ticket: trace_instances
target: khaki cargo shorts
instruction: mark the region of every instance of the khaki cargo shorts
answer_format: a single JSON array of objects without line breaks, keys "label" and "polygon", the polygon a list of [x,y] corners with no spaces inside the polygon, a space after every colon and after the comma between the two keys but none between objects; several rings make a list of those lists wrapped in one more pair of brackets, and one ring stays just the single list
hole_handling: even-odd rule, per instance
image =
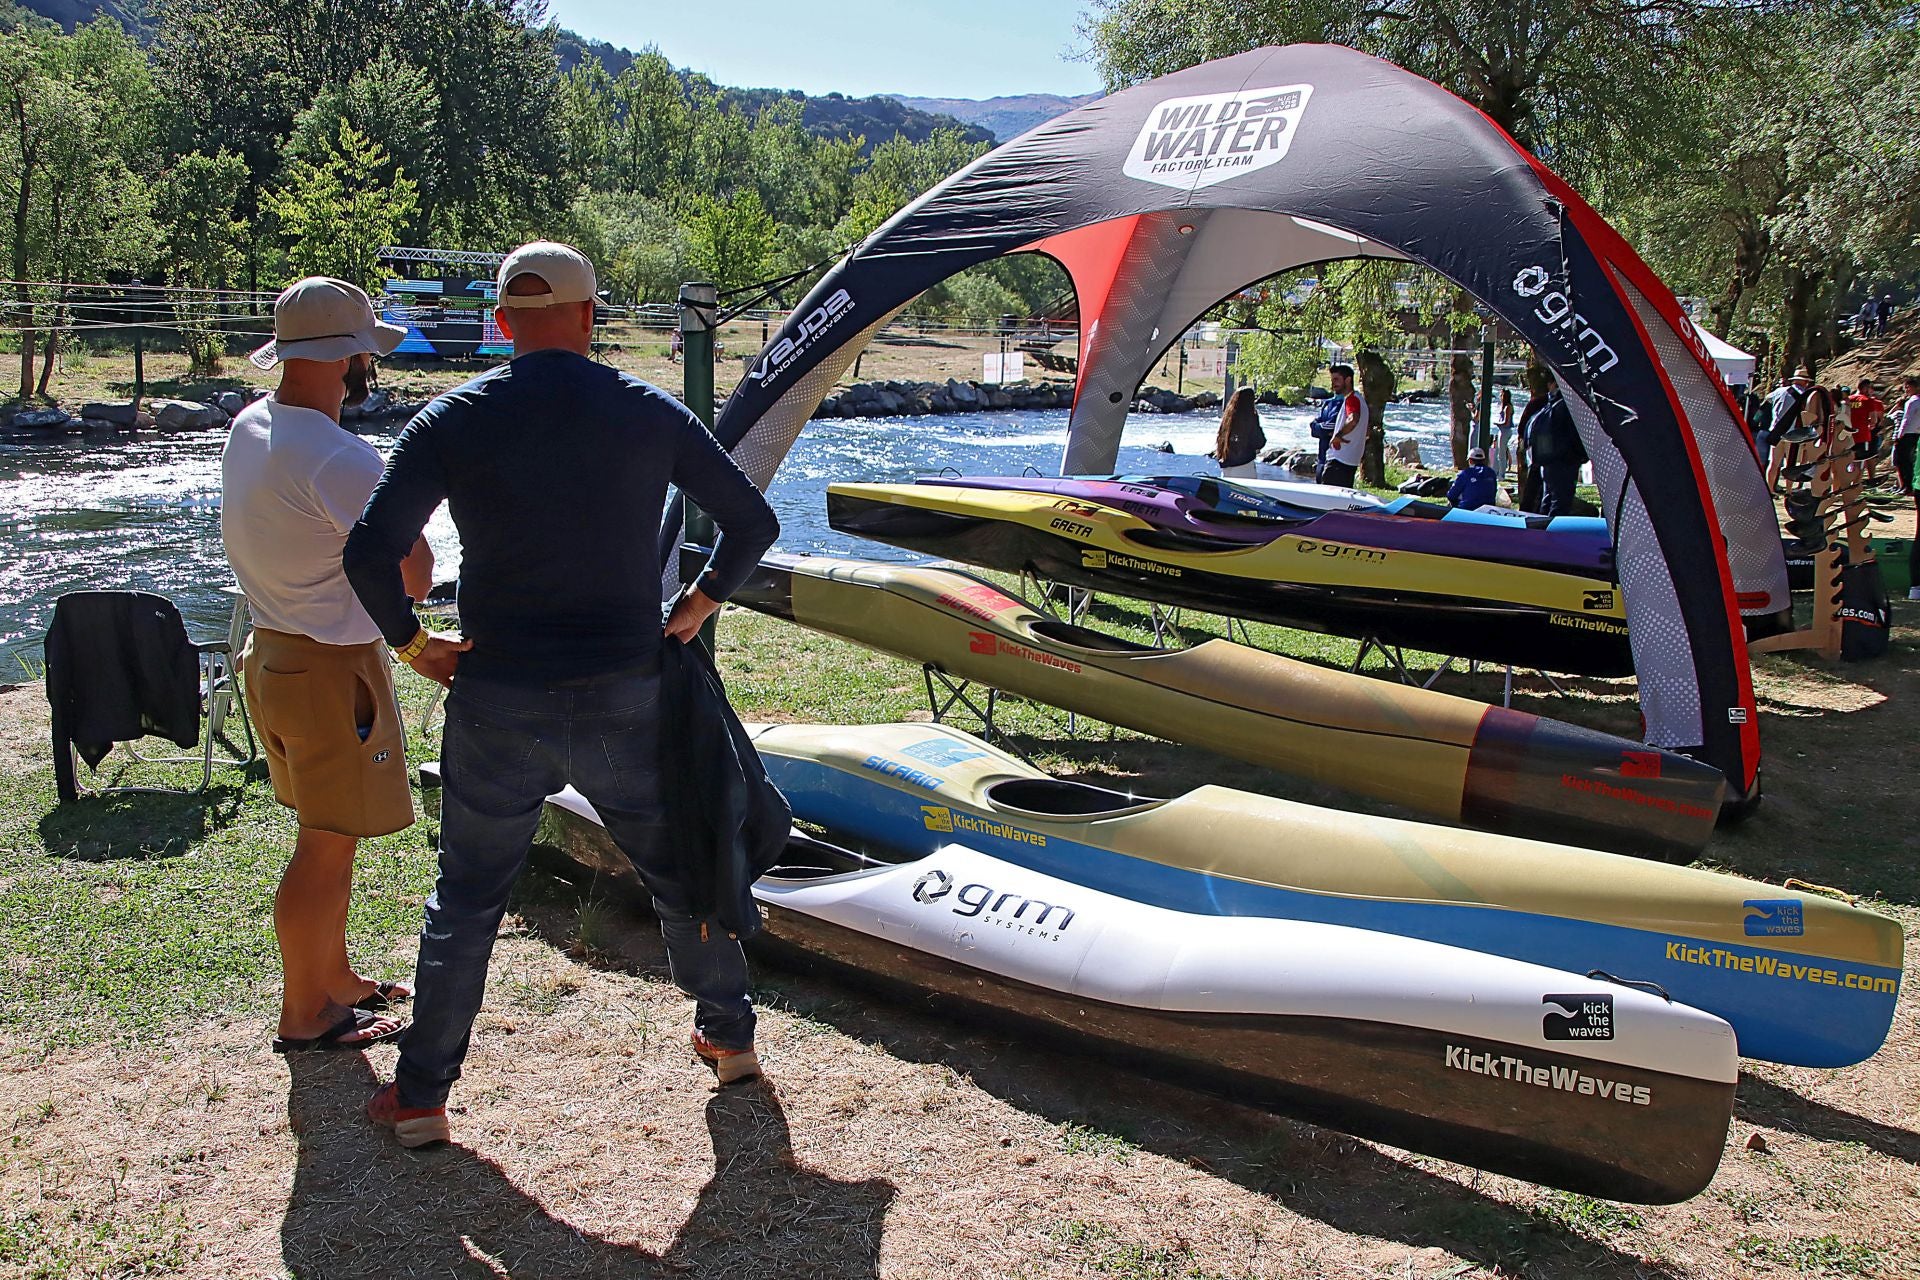
[{"label": "khaki cargo shorts", "polygon": [[[400,717],[386,650],[380,640],[350,647],[324,644],[307,637],[255,627],[241,656],[246,702],[265,749],[276,799],[297,812],[302,827],[356,837],[379,837],[408,827],[414,819]],[[363,741],[358,730],[369,726]]]}]

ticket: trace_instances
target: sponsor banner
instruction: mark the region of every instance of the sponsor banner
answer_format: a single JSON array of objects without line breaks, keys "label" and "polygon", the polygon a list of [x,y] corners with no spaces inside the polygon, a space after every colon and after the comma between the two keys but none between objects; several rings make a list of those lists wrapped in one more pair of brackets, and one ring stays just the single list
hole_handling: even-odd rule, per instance
[{"label": "sponsor banner", "polygon": [[1598,373],[1607,372],[1619,364],[1619,357],[1613,348],[1582,314],[1575,310],[1568,289],[1555,282],[1551,273],[1544,267],[1535,264],[1519,271],[1512,282],[1513,293],[1533,304],[1534,317],[1548,325],[1559,335],[1572,365]]},{"label": "sponsor banner", "polygon": [[1005,353],[989,353],[982,356],[982,382],[997,384],[1021,381],[1025,376],[1025,355],[1020,352]]},{"label": "sponsor banner", "polygon": [[818,306],[803,316],[797,314],[789,318],[788,329],[749,370],[747,376],[750,381],[768,382],[813,347],[825,333],[837,326],[842,319],[853,310],[855,305],[848,291],[843,288],[835,291]]},{"label": "sponsor banner", "polygon": [[1260,171],[1284,159],[1314,91],[1310,83],[1252,88],[1168,99],[1151,108],[1122,167],[1128,177],[1181,190],[1197,189]]}]

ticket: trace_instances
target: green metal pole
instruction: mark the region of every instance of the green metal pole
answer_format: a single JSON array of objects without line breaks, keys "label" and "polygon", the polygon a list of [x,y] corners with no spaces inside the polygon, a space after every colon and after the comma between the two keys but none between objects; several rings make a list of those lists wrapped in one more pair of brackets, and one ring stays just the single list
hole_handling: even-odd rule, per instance
[{"label": "green metal pole", "polygon": [[1478,447],[1487,451],[1490,460],[1492,456],[1491,419],[1493,396],[1494,330],[1497,321],[1486,315],[1483,319],[1483,337],[1477,430]]},{"label": "green metal pole", "polygon": [[[683,402],[711,431],[714,421],[715,360],[713,331],[717,315],[717,288],[709,282],[684,282],[679,291],[679,319],[683,350]],[[712,547],[717,534],[712,517],[690,502],[686,505],[686,538],[698,545]],[[700,634],[710,653],[717,653],[715,646],[716,616],[705,623]]]}]

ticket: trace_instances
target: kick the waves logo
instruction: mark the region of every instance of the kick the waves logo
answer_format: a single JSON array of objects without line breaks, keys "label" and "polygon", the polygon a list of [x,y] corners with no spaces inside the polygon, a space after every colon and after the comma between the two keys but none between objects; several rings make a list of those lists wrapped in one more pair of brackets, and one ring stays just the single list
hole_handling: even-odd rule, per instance
[{"label": "kick the waves logo", "polygon": [[1313,91],[1313,85],[1298,84],[1238,90],[1164,100],[1150,109],[1122,169],[1128,177],[1181,190],[1196,189],[1263,170],[1284,158]]},{"label": "kick the waves logo", "polygon": [[1628,1105],[1651,1106],[1653,1101],[1650,1087],[1587,1074],[1574,1068],[1555,1064],[1537,1066],[1517,1056],[1475,1051],[1462,1046],[1448,1045],[1444,1048],[1445,1066],[1450,1069],[1499,1081],[1601,1098]]},{"label": "kick the waves logo", "polygon": [[1543,1017],[1542,1034],[1545,1040],[1614,1040],[1614,1003],[1611,993],[1596,994],[1548,994],[1541,997],[1545,1010]]},{"label": "kick the waves logo", "polygon": [[1796,899],[1776,900],[1748,900],[1743,903],[1744,913],[1743,931],[1746,936],[1803,936],[1805,931],[1803,902]]},{"label": "kick the waves logo", "polygon": [[818,338],[854,308],[854,303],[846,289],[838,289],[810,312],[799,318],[795,332],[783,335],[749,371],[747,376],[752,380],[764,382],[776,376],[797,357],[812,346]]}]

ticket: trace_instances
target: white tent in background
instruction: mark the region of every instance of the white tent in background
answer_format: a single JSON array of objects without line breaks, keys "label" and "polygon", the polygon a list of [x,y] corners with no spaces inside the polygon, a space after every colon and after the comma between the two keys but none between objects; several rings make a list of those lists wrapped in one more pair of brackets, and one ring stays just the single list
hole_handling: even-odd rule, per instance
[{"label": "white tent in background", "polygon": [[1694,325],[1694,332],[1716,364],[1723,380],[1730,386],[1750,385],[1756,365],[1756,357],[1733,346],[1706,330]]}]

